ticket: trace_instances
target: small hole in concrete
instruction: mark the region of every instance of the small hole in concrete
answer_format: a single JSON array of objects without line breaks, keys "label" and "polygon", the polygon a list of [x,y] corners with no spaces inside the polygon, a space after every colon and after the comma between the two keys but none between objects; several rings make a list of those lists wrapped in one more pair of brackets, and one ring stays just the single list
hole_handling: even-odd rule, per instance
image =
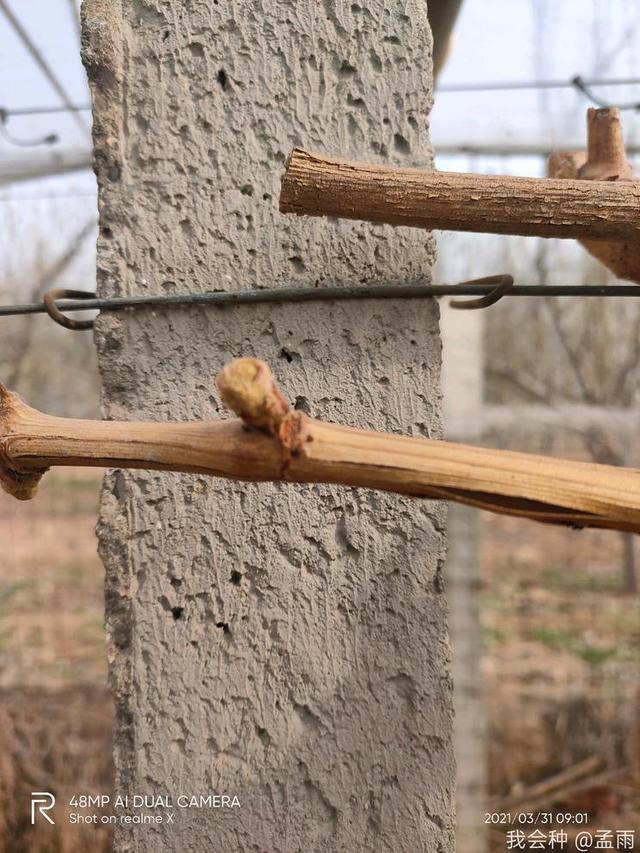
[{"label": "small hole in concrete", "polygon": [[280,352],[279,355],[280,358],[284,358],[289,363],[293,362],[293,356],[287,349],[283,347]]},{"label": "small hole in concrete", "polygon": [[229,634],[230,632],[230,627],[228,623],[222,622],[217,622],[216,625],[217,628],[221,628],[225,634]]},{"label": "small hole in concrete", "polygon": [[201,43],[197,42],[192,42],[187,45],[188,49],[192,55],[197,58],[203,58],[205,55],[204,47]]},{"label": "small hole in concrete", "polygon": [[289,261],[296,272],[301,273],[306,269],[304,262],[300,256],[289,256]]},{"label": "small hole in concrete", "polygon": [[256,730],[258,737],[265,746],[269,745],[271,739],[266,729],[262,727],[257,727]]},{"label": "small hole in concrete", "polygon": [[401,153],[407,154],[411,152],[411,148],[409,142],[402,134],[396,133],[394,136],[394,146],[395,150]]},{"label": "small hole in concrete", "polygon": [[307,398],[303,396],[297,396],[295,400],[294,408],[295,410],[302,411],[307,414],[310,414],[310,406],[309,402]]},{"label": "small hole in concrete", "polygon": [[224,69],[220,69],[217,74],[217,80],[223,91],[226,90],[228,83],[228,78],[226,73]]},{"label": "small hole in concrete", "polygon": [[346,60],[343,60],[338,72],[340,76],[345,77],[350,77],[356,74],[357,68],[350,63]]},{"label": "small hole in concrete", "polygon": [[177,621],[182,618],[184,611],[184,607],[176,606],[171,608],[171,612],[175,621]]},{"label": "small hole in concrete", "polygon": [[235,570],[231,572],[230,576],[230,580],[234,585],[238,585],[240,584],[242,579],[242,575],[239,571]]}]

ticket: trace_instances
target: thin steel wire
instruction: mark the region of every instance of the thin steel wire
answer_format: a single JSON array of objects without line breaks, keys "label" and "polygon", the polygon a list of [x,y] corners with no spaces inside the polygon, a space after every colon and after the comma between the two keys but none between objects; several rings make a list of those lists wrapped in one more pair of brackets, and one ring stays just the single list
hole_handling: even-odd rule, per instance
[{"label": "thin steel wire", "polygon": [[[458,93],[488,91],[508,91],[550,89],[572,88],[578,91],[582,91],[581,87],[631,86],[640,85],[640,77],[606,79],[602,78],[586,79],[577,74],[574,78],[563,80],[495,81],[490,82],[451,84],[437,87],[436,93]],[[26,116],[31,115],[91,111],[91,104],[84,104],[66,105],[39,105],[28,107],[5,108],[5,113],[9,116]]]},{"label": "thin steel wire", "polygon": [[[640,298],[640,285],[626,284],[579,285],[513,285],[506,288],[504,282],[509,276],[500,275],[483,279],[453,284],[384,284],[311,287],[287,287],[233,291],[223,291],[101,298],[87,291],[85,298],[55,299],[56,305],[61,311],[70,312],[93,310],[115,311],[128,309],[203,306],[219,306],[254,303],[300,303],[318,301],[370,299],[409,299],[451,296],[492,297],[491,304],[497,301],[494,297],[508,298],[525,297]],[[50,309],[43,302],[0,306],[0,317],[9,317],[45,313]]]},{"label": "thin steel wire", "polygon": [[6,108],[4,111],[7,116],[25,116],[45,114],[51,114],[73,112],[89,112],[92,108],[90,104],[72,104],[68,105],[59,105]]},{"label": "thin steel wire", "polygon": [[25,26],[19,20],[6,0],[0,0],[0,8],[10,25],[33,59],[67,108],[72,113],[77,124],[85,133],[90,133],[89,128],[78,112],[73,109],[74,105],[63,84],[31,37]]},{"label": "thin steel wire", "polygon": [[628,85],[627,86],[640,85],[640,78],[586,79],[580,75],[576,75],[568,80],[511,81],[480,83],[471,83],[446,85],[436,88],[436,95],[442,93],[459,93],[558,89],[571,88],[588,99],[591,103],[598,107],[615,107],[621,110],[640,110],[640,98],[622,103],[612,102],[594,92],[593,87]]},{"label": "thin steel wire", "polygon": [[480,91],[504,91],[549,89],[572,88],[577,89],[576,80],[583,86],[590,87],[599,86],[625,86],[640,85],[640,78],[636,77],[626,78],[614,78],[610,79],[602,78],[586,79],[578,75],[570,79],[558,80],[498,81],[453,84],[436,87],[436,93],[451,93],[456,92],[460,93]]}]

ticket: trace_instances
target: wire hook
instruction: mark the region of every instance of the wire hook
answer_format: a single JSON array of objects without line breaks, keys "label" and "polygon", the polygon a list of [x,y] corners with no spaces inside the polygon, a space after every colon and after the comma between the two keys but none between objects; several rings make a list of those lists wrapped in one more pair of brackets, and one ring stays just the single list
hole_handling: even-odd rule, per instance
[{"label": "wire hook", "polygon": [[92,329],[94,325],[94,320],[75,320],[68,317],[61,312],[56,303],[57,299],[96,299],[96,294],[91,292],[69,289],[58,288],[47,291],[43,296],[43,302],[48,314],[55,322],[64,327],[73,330],[85,330]]},{"label": "wire hook", "polygon": [[570,80],[573,88],[583,95],[595,105],[601,108],[607,108],[614,107],[622,111],[627,110],[632,110],[636,111],[640,110],[640,102],[636,101],[623,104],[608,102],[596,96],[593,92],[590,86],[588,86],[579,74]]},{"label": "wire hook", "polygon": [[511,290],[514,284],[514,279],[511,275],[505,274],[500,274],[462,282],[461,285],[488,285],[495,284],[495,287],[487,294],[478,298],[461,300],[455,299],[450,302],[451,307],[461,310],[469,310],[485,308],[491,306],[497,302]]}]

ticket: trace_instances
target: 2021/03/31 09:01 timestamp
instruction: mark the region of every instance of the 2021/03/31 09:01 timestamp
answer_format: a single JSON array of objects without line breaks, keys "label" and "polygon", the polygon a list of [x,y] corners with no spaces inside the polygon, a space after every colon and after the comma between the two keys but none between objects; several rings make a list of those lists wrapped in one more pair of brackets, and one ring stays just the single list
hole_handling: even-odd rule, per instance
[{"label": "2021/03/31 09:01 timestamp", "polygon": [[559,825],[587,825],[589,815],[585,812],[540,812],[484,812],[484,824],[503,825],[532,825],[536,824]]}]

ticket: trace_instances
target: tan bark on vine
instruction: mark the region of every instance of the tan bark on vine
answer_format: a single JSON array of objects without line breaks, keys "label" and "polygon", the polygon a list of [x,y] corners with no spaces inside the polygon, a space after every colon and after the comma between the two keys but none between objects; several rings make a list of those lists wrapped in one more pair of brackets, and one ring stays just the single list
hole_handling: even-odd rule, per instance
[{"label": "tan bark on vine", "polygon": [[291,408],[278,389],[266,364],[254,359],[239,359],[226,366],[217,380],[224,401],[240,415],[239,419],[178,423],[90,421],[52,417],[27,406],[19,397],[0,386],[0,485],[19,500],[34,497],[40,478],[51,465],[113,466],[198,473],[243,480],[335,484],[385,490],[415,497],[447,499],[497,512],[548,522],[640,532],[640,471],[616,467],[375,432],[319,421]]}]

